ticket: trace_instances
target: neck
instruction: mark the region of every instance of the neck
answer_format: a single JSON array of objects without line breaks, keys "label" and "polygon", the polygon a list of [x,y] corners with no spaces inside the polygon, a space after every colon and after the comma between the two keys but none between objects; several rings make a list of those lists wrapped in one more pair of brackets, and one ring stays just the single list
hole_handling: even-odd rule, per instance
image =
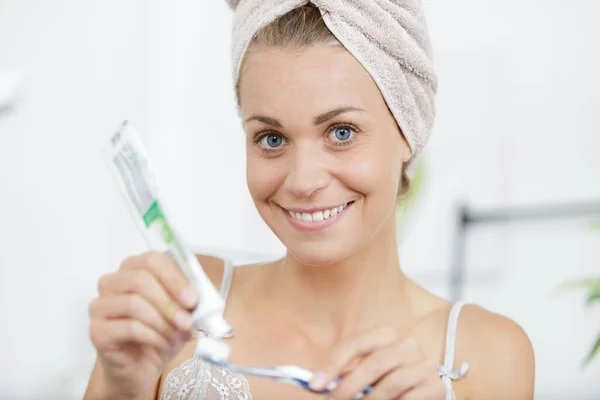
[{"label": "neck", "polygon": [[407,280],[400,268],[395,233],[395,224],[391,222],[382,228],[380,232],[366,245],[355,254],[335,264],[320,266],[306,266],[288,254],[274,274],[273,295],[286,314],[294,317],[293,323],[309,336],[329,344],[349,335],[396,321],[402,321],[406,310],[406,294]]}]

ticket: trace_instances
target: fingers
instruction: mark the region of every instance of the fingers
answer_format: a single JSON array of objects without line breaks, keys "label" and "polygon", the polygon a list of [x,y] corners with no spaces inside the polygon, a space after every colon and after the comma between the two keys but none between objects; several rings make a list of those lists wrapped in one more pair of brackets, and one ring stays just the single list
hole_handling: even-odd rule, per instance
[{"label": "fingers", "polygon": [[100,351],[104,351],[117,350],[122,344],[133,342],[151,346],[162,351],[169,349],[171,343],[154,330],[137,320],[131,319],[115,319],[111,320],[103,319],[94,319],[90,326],[90,337],[95,347]]},{"label": "fingers", "polygon": [[[413,389],[417,388],[430,378],[435,377],[436,371],[435,365],[431,363],[422,362],[397,369],[382,378],[377,384],[372,391],[365,396],[363,400],[377,400],[401,398]],[[438,398],[443,399],[443,396]],[[441,384],[441,379],[439,383]]]},{"label": "fingers", "polygon": [[386,327],[374,330],[355,338],[343,342],[334,349],[329,365],[321,372],[315,372],[313,379],[311,382],[310,387],[315,390],[323,390],[333,378],[338,377],[347,365],[357,357],[361,357],[379,348],[388,346],[397,340],[397,334],[395,330]]},{"label": "fingers", "polygon": [[[169,294],[165,288],[151,272],[143,268],[135,269],[131,269],[104,276],[99,283],[100,298],[107,298],[129,294],[136,294],[141,297],[154,307],[160,315],[180,330],[185,331],[192,329],[193,322],[190,313],[175,299]],[[117,307],[114,303],[112,307]]]},{"label": "fingers", "polygon": [[184,275],[179,269],[173,260],[167,255],[163,253],[153,252],[149,252],[140,256],[134,257],[124,262],[121,267],[121,270],[146,270],[155,276],[168,293],[184,307],[188,309],[194,308],[197,303],[197,297],[195,292]]},{"label": "fingers", "polygon": [[[340,383],[332,392],[332,397],[336,399],[351,399],[355,397],[357,393],[362,392],[366,387],[375,385],[375,395],[371,394],[366,398],[380,398],[378,393],[384,391],[390,400],[388,387],[389,383],[384,383],[387,379],[386,375],[395,370],[403,371],[406,369],[412,369],[412,366],[422,360],[423,358],[418,345],[413,339],[408,339],[401,342],[396,342],[386,347],[380,348],[368,355],[359,363],[357,367],[343,378]],[[433,371],[435,374],[435,367]]]},{"label": "fingers", "polygon": [[141,322],[145,325],[153,329],[160,334],[167,340],[175,339],[179,330],[185,332],[188,328],[187,322],[180,322],[177,318],[175,327],[166,319],[148,301],[138,294],[119,295],[99,298],[92,301],[89,306],[89,314],[92,319],[98,318],[109,319],[135,319]]},{"label": "fingers", "polygon": [[162,349],[166,346],[173,346],[174,342],[188,340],[192,333],[193,323],[190,311],[197,303],[196,293],[192,290],[189,283],[172,260],[167,255],[160,253],[145,253],[147,254],[126,259],[117,272],[103,276],[98,283],[99,298],[92,300],[89,305],[89,313],[91,318],[90,333],[95,346],[99,349],[106,349],[116,347],[125,342],[133,342],[150,345]]}]

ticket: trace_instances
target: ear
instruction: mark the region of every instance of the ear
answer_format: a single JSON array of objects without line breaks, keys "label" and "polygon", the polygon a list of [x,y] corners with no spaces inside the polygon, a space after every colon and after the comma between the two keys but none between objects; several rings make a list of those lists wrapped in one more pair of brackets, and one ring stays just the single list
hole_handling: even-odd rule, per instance
[{"label": "ear", "polygon": [[404,151],[403,160],[403,164],[405,164],[409,162],[412,158],[412,152],[410,148],[411,147],[407,145],[405,150]]},{"label": "ear", "polygon": [[235,10],[238,5],[240,1],[241,0],[226,0],[227,4],[229,5],[231,9]]},{"label": "ear", "polygon": [[402,158],[403,164],[407,164],[411,159],[413,154],[411,147],[402,130],[400,128],[400,135],[402,143]]}]

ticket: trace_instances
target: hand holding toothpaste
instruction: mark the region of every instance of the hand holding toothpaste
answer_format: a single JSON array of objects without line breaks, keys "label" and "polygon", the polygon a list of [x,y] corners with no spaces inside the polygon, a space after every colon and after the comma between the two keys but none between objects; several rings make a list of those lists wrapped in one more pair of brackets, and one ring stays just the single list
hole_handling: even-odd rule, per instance
[{"label": "hand holding toothpaste", "polygon": [[117,272],[103,277],[99,283],[99,297],[90,303],[91,324],[90,331],[91,339],[98,351],[98,358],[85,399],[143,399],[147,397],[166,365],[181,349],[196,328],[218,337],[229,332],[231,328],[223,318],[224,302],[204,272],[198,260],[171,225],[159,197],[143,146],[132,126],[125,121],[112,137],[105,153],[107,161],[135,221],[152,252],[125,260]]},{"label": "hand holding toothpaste", "polygon": [[98,283],[99,296],[90,303],[89,310],[91,318],[90,334],[92,341],[98,352],[98,359],[94,373],[96,377],[98,397],[116,399],[130,399],[145,398],[167,364],[183,347],[186,341],[190,339],[193,329],[193,322],[191,312],[197,304],[197,296],[188,281],[171,258],[163,253],[150,252],[142,255],[128,258],[121,265],[117,272],[103,276]]}]

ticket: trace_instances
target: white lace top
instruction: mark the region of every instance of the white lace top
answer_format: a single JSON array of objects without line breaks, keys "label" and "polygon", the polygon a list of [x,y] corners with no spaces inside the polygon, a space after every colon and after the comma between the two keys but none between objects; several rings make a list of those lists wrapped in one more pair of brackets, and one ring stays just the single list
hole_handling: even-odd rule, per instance
[{"label": "white lace top", "polygon": [[213,366],[197,358],[193,358],[186,361],[181,365],[170,372],[165,380],[160,396],[160,400],[248,400],[252,399],[248,382],[244,376],[219,367]]},{"label": "white lace top", "polygon": [[[251,400],[252,397],[247,379],[242,375],[208,363],[200,359],[191,358],[172,370],[165,378],[159,398],[161,400]],[[455,396],[452,390],[452,381],[460,378],[466,374],[469,365],[465,362],[457,369],[453,371],[457,322],[463,303],[456,303],[451,310],[448,322],[444,365],[438,365],[438,373],[446,387],[446,400],[455,400]],[[225,260],[224,273],[221,288],[221,294],[226,300],[230,287],[233,274],[233,267],[231,261]]]}]

